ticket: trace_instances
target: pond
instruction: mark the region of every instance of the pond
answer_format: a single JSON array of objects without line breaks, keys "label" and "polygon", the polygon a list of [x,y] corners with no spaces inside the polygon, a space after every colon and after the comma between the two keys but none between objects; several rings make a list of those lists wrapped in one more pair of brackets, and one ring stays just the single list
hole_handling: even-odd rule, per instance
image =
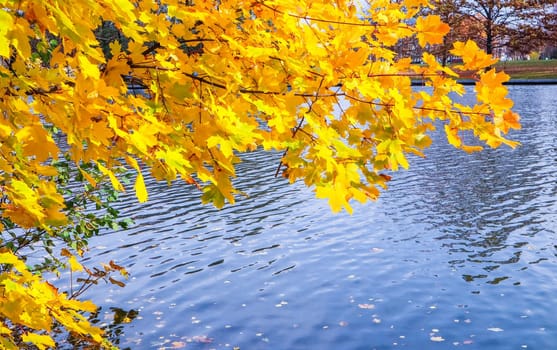
[{"label": "pond", "polygon": [[114,260],[127,268],[131,275],[125,288],[100,284],[87,295],[103,308],[98,317],[99,324],[117,321],[110,329],[122,348],[141,349],[290,349],[448,349],[464,347],[470,349],[553,349],[557,339],[557,86],[511,86],[510,93],[522,118],[523,128],[511,135],[523,145],[517,149],[502,148],[469,155],[449,147],[442,133],[433,135],[435,142],[424,159],[412,159],[411,169],[395,174],[389,188],[377,202],[355,206],[355,215],[331,214],[326,201],[315,199],[313,193],[300,184],[290,185],[274,177],[280,154],[253,153],[240,165],[238,187],[250,196],[239,200],[236,205],[217,210],[199,203],[199,194],[194,188],[150,183],[150,202],[138,206],[130,193],[121,206],[122,215],[134,217],[136,225],[127,231],[107,232],[91,241],[87,265]]}]

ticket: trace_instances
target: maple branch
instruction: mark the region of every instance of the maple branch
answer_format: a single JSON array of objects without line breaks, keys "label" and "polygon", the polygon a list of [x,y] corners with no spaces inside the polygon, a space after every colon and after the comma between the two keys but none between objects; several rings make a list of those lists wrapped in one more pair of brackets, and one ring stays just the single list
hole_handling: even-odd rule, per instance
[{"label": "maple branch", "polygon": [[[357,22],[349,22],[333,20],[330,20],[299,15],[294,14],[285,12],[272,7],[268,5],[261,1],[257,1],[253,4],[258,4],[271,10],[282,15],[287,15],[295,18],[302,19],[308,21],[319,22],[332,24],[352,26],[369,27],[375,28],[383,25],[377,23]],[[399,28],[403,28],[410,29],[410,27],[406,25],[399,24]]]},{"label": "maple branch", "polygon": [[[48,96],[49,93],[61,92],[62,90],[59,85],[55,85],[53,86],[52,86],[47,90],[40,88],[31,88],[27,90],[24,92],[26,96],[33,96],[35,95]],[[11,91],[7,86],[5,89],[4,95],[13,96],[20,96],[20,94],[15,93]]]},{"label": "maple branch", "polygon": [[211,86],[227,90],[227,89],[226,85],[218,83],[213,82],[206,79],[195,74],[188,73],[184,72],[183,74],[188,77],[194,80],[196,80],[202,83],[205,83]]},{"label": "maple branch", "polygon": [[[314,103],[318,98],[335,98],[343,96],[347,98],[358,102],[385,107],[393,107],[393,104],[384,103],[380,103],[362,99],[343,92],[334,92],[329,94],[309,93],[294,93],[293,96],[312,98]],[[443,76],[443,73],[437,74],[400,73],[395,74],[368,74],[368,77],[389,77],[387,76],[428,77]],[[183,72],[184,75],[192,79],[211,86],[222,89],[227,90],[227,86],[223,84],[214,82],[194,74]],[[285,95],[286,92],[255,90],[240,88],[237,93],[248,94],[277,95]],[[462,113],[462,111],[454,110],[448,111],[441,109],[422,107],[412,107],[413,109],[447,113],[449,112],[458,113]],[[131,68],[156,69],[170,71],[177,71],[178,69],[139,65],[131,64]],[[474,115],[490,116],[490,113],[472,112],[465,112],[465,114]],[[318,91],[321,87],[323,80],[321,80]],[[337,86],[343,86],[340,82]],[[311,104],[308,112],[311,111]],[[304,118],[302,117],[302,123]]]},{"label": "maple branch", "polygon": [[197,38],[195,39],[179,39],[180,44],[181,43],[194,42],[211,42],[216,41],[215,39],[205,38]]},{"label": "maple branch", "polygon": [[[428,107],[423,107],[413,106],[412,109],[425,111],[440,112],[447,114],[449,113],[453,113],[469,115],[477,115],[491,117],[491,113],[473,112],[465,112],[454,109],[448,110],[438,108]],[[394,104],[388,103],[380,103],[362,99],[349,94],[343,93],[339,93],[338,96],[343,96],[349,99],[362,103],[366,103],[372,105],[388,108],[394,107]]]},{"label": "maple branch", "polygon": [[[325,78],[326,77],[315,72],[310,72],[312,73],[321,76],[321,80],[317,89],[317,93],[309,104],[309,110],[304,114],[308,114],[312,112],[313,106],[317,101],[319,99],[318,95],[319,91],[322,87]],[[302,126],[305,120],[305,115],[303,115],[298,124],[294,129],[292,133],[292,137],[293,139],[299,130],[300,130],[304,133],[310,137],[310,139],[314,140],[313,136],[301,129]],[[281,167],[284,163],[282,162],[282,158],[284,158],[290,149],[287,147],[284,152],[282,156],[274,176],[277,177]]]},{"label": "maple branch", "polygon": [[150,65],[146,65],[134,63],[130,63],[129,66],[130,68],[147,69],[153,69],[161,71],[177,71],[180,69],[176,68],[167,68],[149,64]]},{"label": "maple branch", "polygon": [[[261,90],[254,90],[243,88],[238,89],[238,93],[246,94],[250,94],[271,95],[286,95],[288,92],[269,91]],[[197,75],[189,73],[182,73],[192,79],[218,88],[227,90],[227,86],[219,83],[213,82]],[[321,95],[313,93],[294,93],[293,95],[298,97],[319,98],[326,98],[335,97],[339,95],[335,93],[327,94],[321,94]]]}]

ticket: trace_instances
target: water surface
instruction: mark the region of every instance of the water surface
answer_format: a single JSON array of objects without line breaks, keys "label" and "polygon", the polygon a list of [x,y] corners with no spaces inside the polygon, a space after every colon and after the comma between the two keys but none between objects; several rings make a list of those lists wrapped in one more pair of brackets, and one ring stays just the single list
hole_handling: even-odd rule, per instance
[{"label": "water surface", "polygon": [[150,183],[150,202],[138,206],[130,194],[121,207],[123,215],[134,217],[136,224],[132,229],[104,234],[91,241],[88,264],[113,260],[125,266],[132,275],[125,289],[110,285],[94,287],[88,296],[102,307],[98,322],[105,323],[128,316],[135,320],[110,328],[119,338],[120,346],[135,349],[185,348],[190,349],[383,349],[551,349],[557,342],[557,181],[557,86],[510,86],[511,95],[522,118],[523,129],[511,135],[523,145],[516,149],[502,148],[469,155],[448,146],[443,134],[434,134],[435,143],[423,159],[413,159],[410,170],[395,174],[387,192],[376,202],[355,206],[355,215],[331,214],[326,201],[315,199],[312,192],[299,184],[291,185],[273,177],[281,155],[255,152],[239,166],[238,187],[250,195],[219,211],[199,203],[199,193],[191,187]]}]

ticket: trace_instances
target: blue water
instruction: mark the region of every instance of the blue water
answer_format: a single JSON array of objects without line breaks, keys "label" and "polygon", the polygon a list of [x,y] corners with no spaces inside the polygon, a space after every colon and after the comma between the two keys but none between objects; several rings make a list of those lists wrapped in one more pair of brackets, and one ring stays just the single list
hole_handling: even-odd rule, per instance
[{"label": "blue water", "polygon": [[[114,260],[127,268],[131,275],[125,288],[99,284],[86,295],[102,307],[98,319],[122,347],[134,349],[288,349],[506,349],[557,349],[557,86],[511,86],[510,93],[522,118],[523,129],[510,134],[523,145],[513,150],[505,147],[470,155],[450,147],[442,134],[434,134],[435,143],[424,159],[412,158],[411,169],[395,174],[389,188],[377,202],[355,206],[355,215],[331,214],[327,203],[299,184],[290,185],[274,175],[281,155],[257,152],[248,155],[239,168],[238,187],[250,196],[239,198],[238,203],[219,211],[199,203],[199,193],[193,187],[150,183],[150,201],[144,205],[135,205],[132,192],[123,198],[122,213],[135,219],[136,225],[127,231],[107,232],[91,241],[86,265]],[[124,323],[121,316],[127,313],[132,322]]]}]

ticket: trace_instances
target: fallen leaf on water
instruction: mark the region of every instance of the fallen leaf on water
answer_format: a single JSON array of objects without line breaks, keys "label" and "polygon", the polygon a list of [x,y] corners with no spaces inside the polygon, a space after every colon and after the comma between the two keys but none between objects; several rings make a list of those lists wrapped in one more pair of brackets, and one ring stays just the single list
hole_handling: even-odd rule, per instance
[{"label": "fallen leaf on water", "polygon": [[494,327],[486,329],[493,332],[500,332],[505,331],[502,328]]},{"label": "fallen leaf on water", "polygon": [[187,345],[186,344],[185,342],[178,341],[176,341],[172,343],[172,348],[174,349],[178,349],[183,348]]},{"label": "fallen leaf on water", "polygon": [[430,340],[434,342],[441,342],[446,340],[443,337],[439,336],[433,336],[429,338],[431,339]]},{"label": "fallen leaf on water", "polygon": [[194,342],[203,343],[212,343],[213,341],[213,339],[206,336],[194,336],[190,339]]},{"label": "fallen leaf on water", "polygon": [[362,309],[374,309],[375,307],[375,305],[371,304],[358,304],[358,307]]}]

